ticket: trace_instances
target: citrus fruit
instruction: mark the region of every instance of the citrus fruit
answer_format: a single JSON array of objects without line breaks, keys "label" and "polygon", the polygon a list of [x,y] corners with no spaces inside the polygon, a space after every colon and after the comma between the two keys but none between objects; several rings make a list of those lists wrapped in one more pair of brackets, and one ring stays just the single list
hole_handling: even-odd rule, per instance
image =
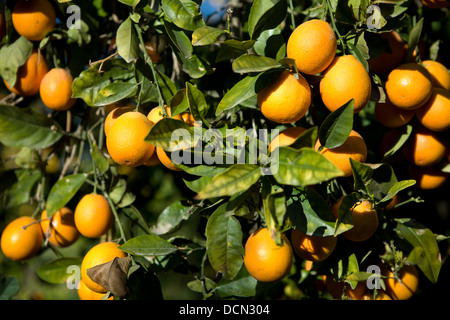
[{"label": "citrus fruit", "polygon": [[407,51],[406,45],[401,37],[398,32],[394,31],[380,33],[379,36],[381,39],[387,41],[388,48],[380,54],[374,58],[368,60],[369,68],[373,72],[381,74],[386,74],[393,70],[396,67],[401,64],[406,56]]},{"label": "citrus fruit", "polygon": [[279,245],[275,242],[267,228],[260,228],[252,233],[247,240],[245,244],[244,264],[250,274],[257,280],[263,282],[273,282],[281,280],[288,274],[291,269],[293,261],[293,253],[291,245],[289,241],[284,234],[282,236],[283,244]]},{"label": "citrus fruit", "polygon": [[131,105],[129,105],[130,106],[117,107],[108,113],[105,119],[104,126],[104,131],[106,136],[107,136],[112,125],[117,119],[119,117],[123,114],[127,112],[135,111],[135,107]]},{"label": "citrus fruit", "polygon": [[201,124],[196,122],[196,121],[192,114],[188,112],[185,112],[181,114],[181,116],[184,122],[188,124],[188,125],[192,127],[193,126],[197,127],[201,126]]},{"label": "citrus fruit", "polygon": [[43,239],[43,233],[38,221],[30,216],[23,216],[13,220],[7,225],[3,231],[0,242],[1,244],[1,249],[4,255],[8,258],[16,261],[29,259],[37,254],[41,247]]},{"label": "citrus fruit", "polygon": [[[352,217],[354,227],[342,233],[342,236],[351,241],[358,242],[364,241],[370,238],[377,231],[379,222],[377,211],[373,208],[372,203],[366,200],[362,200],[354,204],[350,210]],[[332,210],[337,220],[339,213],[339,208],[342,202],[342,196],[334,206],[333,204]]]},{"label": "citrus fruit", "polygon": [[81,265],[81,278],[85,285],[91,290],[98,293],[105,293],[108,291],[97,283],[92,280],[87,274],[87,270],[91,268],[111,261],[115,258],[123,258],[127,256],[125,252],[119,249],[119,244],[112,242],[103,242],[96,245],[89,250],[83,258]]},{"label": "citrus fruit", "polygon": [[54,213],[49,219],[46,210],[42,211],[40,224],[44,235],[48,237],[48,241],[52,244],[59,247],[66,247],[72,244],[78,239],[80,234],[78,230],[75,225],[74,216],[74,212],[70,208],[64,207]]},{"label": "citrus fruit", "polygon": [[[348,177],[352,175],[352,169],[350,163],[350,158],[356,161],[363,163],[366,161],[367,155],[367,146],[363,138],[359,133],[352,129],[346,141],[340,146],[335,148],[329,149],[325,147],[319,152],[334,164],[338,168],[343,171],[344,176]],[[320,142],[318,138],[315,145],[315,150],[318,151],[320,147]]]},{"label": "citrus fruit", "polygon": [[329,66],[336,54],[337,46],[337,41],[336,36],[330,24],[325,21],[313,19],[300,24],[288,38],[287,47],[287,58],[294,59],[298,70],[305,74],[316,74],[321,72]]},{"label": "citrus fruit", "polygon": [[344,281],[338,281],[334,280],[332,275],[327,275],[325,282],[326,289],[331,295],[335,299],[343,299],[360,300],[365,294],[367,290],[365,283],[359,282],[353,290],[350,285]]},{"label": "citrus fruit", "polygon": [[392,300],[392,299],[388,294],[383,291],[377,291],[377,293],[374,299],[374,293],[367,293],[360,299],[362,300]]},{"label": "citrus fruit", "polygon": [[300,135],[306,131],[306,129],[302,127],[289,127],[280,132],[277,136],[273,138],[268,147],[270,152],[274,150],[278,147],[284,146],[288,146],[295,142],[295,141]]},{"label": "citrus fruit", "polygon": [[55,27],[56,21],[56,13],[51,3],[47,0],[18,0],[12,11],[12,21],[14,28],[18,34],[26,38],[31,41],[39,41],[43,39],[47,33]]},{"label": "citrus fruit", "polygon": [[384,126],[390,128],[397,128],[405,125],[411,121],[415,114],[416,110],[408,110],[399,108],[391,103],[388,99],[384,102],[378,102],[375,106],[375,115],[378,121]]},{"label": "citrus fruit", "polygon": [[[155,124],[162,119],[166,117],[161,106],[157,106],[150,110],[150,111],[147,116],[147,117],[153,125]],[[169,105],[165,105],[164,109],[165,109],[167,116],[167,117],[172,118],[179,120],[183,120],[180,114],[175,115],[177,116],[172,117],[171,109]]]},{"label": "citrus fruit", "polygon": [[398,274],[400,281],[394,278],[394,273],[386,268],[387,267],[382,268],[382,274],[387,277],[383,279],[385,283],[387,292],[393,300],[408,300],[417,292],[419,283],[419,274],[416,265],[404,265],[400,270]]},{"label": "citrus fruit", "polygon": [[157,49],[157,47],[156,43],[150,41],[146,43],[145,44],[145,48],[150,58],[153,63],[157,63],[160,61],[161,57]]},{"label": "citrus fruit", "polygon": [[111,208],[107,199],[103,195],[92,193],[90,194],[84,195],[75,208],[74,218],[76,227],[83,236],[91,238],[97,238],[107,233],[111,228],[113,226],[114,218]]},{"label": "citrus fruit", "polygon": [[362,110],[369,101],[371,94],[371,79],[365,67],[353,55],[337,56],[324,72],[324,76],[320,82],[320,93],[323,103],[330,111],[334,111],[352,99],[354,99],[354,112],[356,113]]},{"label": "citrus fruit", "polygon": [[156,153],[160,162],[161,163],[167,168],[174,171],[183,171],[174,164],[165,151],[165,150],[160,147],[156,147]]},{"label": "citrus fruit", "polygon": [[309,85],[305,78],[301,74],[297,74],[297,78],[292,72],[285,70],[270,84],[258,92],[257,97],[257,103],[263,115],[268,119],[277,123],[292,123],[297,121],[305,115],[309,108],[311,103],[311,90]]},{"label": "citrus fruit", "polygon": [[39,90],[41,98],[44,104],[50,109],[58,111],[62,111],[70,109],[75,103],[76,99],[72,98],[72,86],[73,78],[69,71],[65,69],[61,68],[53,68],[45,74],[41,81]]},{"label": "citrus fruit", "polygon": [[[80,300],[102,300],[105,295],[105,293],[100,293],[93,291],[86,286],[82,280],[80,280],[79,284],[79,288],[77,289],[77,293]],[[113,300],[113,296],[111,296],[106,300]]]},{"label": "citrus fruit", "polygon": [[9,85],[6,81],[4,81],[7,88],[12,92],[18,95],[23,96],[31,96],[36,94],[39,92],[40,84],[42,79],[48,71],[48,66],[43,55],[37,50],[33,49],[31,54],[25,63],[18,69],[16,82],[12,88]]},{"label": "citrus fruit", "polygon": [[433,166],[442,160],[446,153],[446,145],[437,133],[426,128],[422,127],[416,127],[406,142],[402,150],[405,157],[409,162],[417,166]]},{"label": "citrus fruit", "polygon": [[432,90],[432,94],[426,103],[421,107],[417,110],[416,115],[422,125],[431,130],[434,131],[440,132],[448,130],[450,127],[450,91],[442,88],[434,87]]},{"label": "citrus fruit", "polygon": [[135,167],[143,164],[150,159],[154,151],[155,147],[149,143],[145,141],[145,139],[149,133],[153,124],[149,120],[146,116],[139,112],[126,112],[115,120],[109,130],[106,140],[107,149],[112,159],[117,163],[124,166]]},{"label": "citrus fruit", "polygon": [[437,168],[432,166],[430,167],[421,167],[409,165],[408,170],[410,177],[416,181],[416,187],[423,190],[433,190],[438,188],[444,185],[449,178],[450,174],[442,171]]},{"label": "citrus fruit", "polygon": [[437,87],[442,88],[446,90],[450,90],[450,73],[446,67],[441,63],[437,61],[429,60],[424,60],[423,62],[422,60],[422,65],[426,68],[430,75],[432,81],[433,87]]},{"label": "citrus fruit", "polygon": [[291,243],[294,250],[297,255],[303,259],[308,260],[315,262],[322,261],[329,257],[335,248],[337,243],[337,238],[333,236],[328,236],[324,237],[320,236],[309,236],[298,230],[292,228],[291,237]]},{"label": "citrus fruit", "polygon": [[155,151],[152,156],[148,161],[144,162],[144,165],[147,166],[155,166],[161,164],[161,160],[160,162],[157,152],[157,148],[156,146]]},{"label": "citrus fruit", "polygon": [[395,105],[400,108],[413,110],[421,107],[428,100],[431,95],[432,84],[429,72],[422,65],[415,63],[405,63],[392,70],[389,74],[385,84],[386,94],[389,100]]}]

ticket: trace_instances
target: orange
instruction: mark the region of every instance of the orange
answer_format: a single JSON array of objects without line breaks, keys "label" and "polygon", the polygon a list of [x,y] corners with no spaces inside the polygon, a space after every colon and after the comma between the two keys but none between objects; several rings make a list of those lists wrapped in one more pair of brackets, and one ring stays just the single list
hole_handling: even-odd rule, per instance
[{"label": "orange", "polygon": [[288,146],[295,142],[295,141],[300,135],[306,131],[306,129],[302,127],[289,127],[280,132],[277,136],[273,138],[268,147],[270,152],[281,146]]},{"label": "orange", "polygon": [[[105,293],[98,293],[94,291],[93,291],[86,286],[82,280],[80,280],[79,284],[79,288],[77,289],[77,293],[80,300],[102,300],[105,295]],[[106,300],[113,300],[113,299],[112,295]]]},{"label": "orange", "polygon": [[443,186],[448,179],[450,174],[442,171],[435,167],[421,167],[410,165],[408,170],[410,177],[416,181],[416,187],[423,190],[433,190]]},{"label": "orange", "polygon": [[151,42],[147,42],[146,44],[145,42],[145,48],[150,58],[153,63],[157,63],[160,61],[161,57],[159,53],[158,52],[156,43]]},{"label": "orange", "polygon": [[325,21],[314,19],[300,24],[292,33],[289,37],[287,44],[287,57],[294,60],[299,71],[306,74],[316,74],[321,72],[329,66],[336,54],[337,46],[337,41],[336,36],[330,24]]},{"label": "orange", "polygon": [[45,105],[52,110],[61,111],[67,110],[71,108],[75,103],[76,99],[72,98],[72,86],[73,78],[69,71],[65,69],[61,68],[53,68],[43,77],[40,86],[39,92],[42,100]]},{"label": "orange", "polygon": [[87,270],[91,268],[111,261],[115,258],[123,258],[127,256],[125,252],[119,249],[119,244],[112,242],[104,242],[96,245],[89,250],[84,257],[82,261],[81,268],[81,279],[89,289],[95,292],[100,293],[105,293],[108,291],[100,285],[93,281],[87,274]]},{"label": "orange", "polygon": [[397,128],[405,125],[411,121],[415,114],[415,110],[408,110],[399,108],[391,103],[388,99],[384,102],[378,102],[375,106],[375,115],[378,121],[384,126],[390,128]]},{"label": "orange", "polygon": [[160,162],[161,163],[167,168],[174,171],[183,171],[174,164],[165,151],[165,150],[160,147],[156,147],[156,153]]},{"label": "orange", "polygon": [[47,33],[55,27],[56,21],[56,13],[51,3],[47,0],[18,0],[12,11],[12,22],[17,33],[31,41],[39,41],[43,39]]},{"label": "orange", "polygon": [[196,121],[191,113],[187,112],[185,112],[181,114],[181,116],[184,122],[188,124],[188,125],[192,127],[193,126],[198,127],[202,125],[200,123],[196,123]]},{"label": "orange", "polygon": [[422,125],[431,130],[434,131],[440,132],[448,130],[450,127],[450,91],[442,88],[434,87],[432,90],[432,95],[425,104],[417,110],[416,115]]},{"label": "orange", "polygon": [[305,78],[301,74],[297,74],[297,78],[292,72],[285,70],[279,75],[276,80],[257,93],[257,103],[263,115],[268,119],[277,123],[292,123],[297,121],[303,117],[309,109],[311,102],[311,90],[309,85]]},{"label": "orange", "polygon": [[423,127],[417,127],[406,142],[402,150],[405,157],[409,162],[417,166],[433,166],[442,160],[446,153],[446,146],[445,144],[437,133]]},{"label": "orange", "polygon": [[[343,171],[344,176],[348,177],[352,175],[352,171],[350,163],[350,158],[356,161],[363,163],[366,161],[367,155],[367,146],[362,136],[356,131],[352,130],[349,135],[347,139],[341,146],[332,149],[324,148],[319,152],[323,155],[334,164],[338,168]],[[318,151],[320,147],[320,142],[318,138],[315,145],[315,150]]]},{"label": "orange", "polygon": [[406,63],[397,67],[389,73],[387,80],[385,84],[386,94],[389,100],[395,105],[400,108],[407,109],[416,109],[424,105],[431,95],[432,84],[429,72],[422,66],[416,63]]},{"label": "orange", "polygon": [[30,216],[23,216],[13,220],[7,225],[3,231],[0,242],[3,254],[8,258],[16,261],[29,259],[37,254],[41,247],[43,239],[43,233],[38,221]]},{"label": "orange", "polygon": [[398,274],[400,281],[394,278],[394,274],[389,270],[386,267],[382,268],[382,274],[387,277],[382,280],[385,282],[387,292],[393,300],[408,300],[417,292],[419,283],[419,274],[416,265],[404,265],[401,269]]},{"label": "orange", "polygon": [[145,166],[155,166],[161,164],[161,160],[160,162],[157,152],[157,148],[155,148],[156,152],[154,152],[152,156],[149,160],[144,163]]},{"label": "orange", "polygon": [[93,238],[97,238],[107,233],[112,228],[114,221],[114,217],[108,201],[103,195],[92,193],[83,196],[76,206],[74,216],[75,224],[80,233],[86,237]]},{"label": "orange", "polygon": [[422,4],[430,8],[435,8],[439,9],[440,8],[444,8],[450,6],[450,4],[448,1],[444,0],[421,0]]},{"label": "orange", "polygon": [[245,244],[244,263],[249,274],[257,280],[263,282],[275,282],[281,280],[290,272],[293,262],[293,253],[291,245],[289,241],[283,233],[282,238],[283,244],[279,245],[275,242],[267,228],[260,228],[251,234]]},{"label": "orange", "polygon": [[324,76],[320,82],[320,93],[323,103],[330,111],[334,111],[352,99],[354,99],[354,112],[356,113],[362,110],[369,101],[371,94],[371,80],[369,74],[361,62],[360,62],[352,55],[337,56],[324,72]]},{"label": "orange", "polygon": [[75,225],[74,216],[74,212],[70,208],[64,207],[48,218],[46,209],[42,212],[40,224],[45,236],[48,237],[48,241],[52,244],[58,247],[66,247],[74,243],[78,239],[80,234],[78,230]]},{"label": "orange", "polygon": [[110,128],[106,140],[107,149],[112,159],[118,164],[129,167],[135,167],[143,164],[149,160],[154,152],[155,147],[149,143],[145,141],[145,139],[149,133],[153,124],[149,120],[145,115],[139,112],[127,112],[117,118]]},{"label": "orange", "polygon": [[450,90],[450,73],[446,67],[442,64],[439,62],[431,60],[424,60],[426,61],[422,61],[422,65],[426,68],[431,76],[432,83],[434,87],[437,87],[442,88],[446,90]]},{"label": "orange", "polygon": [[40,84],[42,79],[48,71],[48,66],[43,55],[39,52],[37,50],[33,49],[32,53],[25,63],[25,64],[20,67],[17,72],[17,79],[15,85],[11,88],[8,83],[4,81],[7,88],[12,92],[18,95],[23,96],[31,96],[36,94],[39,92]]},{"label": "orange", "polygon": [[119,117],[123,114],[127,112],[130,112],[135,110],[134,106],[128,105],[130,106],[117,107],[108,113],[105,119],[104,126],[104,130],[106,137],[112,125],[117,119]]},{"label": "orange", "polygon": [[337,242],[337,238],[333,236],[328,236],[324,237],[318,236],[309,236],[298,230],[292,228],[291,237],[291,243],[294,250],[297,255],[303,259],[308,260],[315,262],[322,261],[329,257],[334,250],[336,246]]},{"label": "orange", "polygon": [[374,294],[372,293],[366,293],[360,300],[392,300],[392,299],[388,294],[383,291],[377,291],[377,294],[374,299]]},{"label": "orange", "polygon": [[329,292],[334,299],[343,299],[360,300],[365,294],[367,290],[366,285],[362,282],[358,282],[357,286],[353,290],[350,285],[344,281],[338,281],[334,280],[332,275],[328,275],[326,278],[325,283],[327,291]]},{"label": "orange", "polygon": [[[361,200],[352,206],[351,211],[354,227],[342,233],[342,236],[351,241],[358,242],[364,241],[370,238],[377,231],[379,222],[378,217],[376,210],[372,207],[372,203],[366,200]],[[342,196],[338,201],[332,208],[332,210],[337,220],[339,213],[339,208],[342,201]]]},{"label": "orange", "polygon": [[394,31],[380,33],[379,35],[382,39],[387,40],[388,50],[384,51],[379,55],[372,59],[368,60],[369,68],[373,72],[381,74],[386,74],[393,70],[396,67],[401,64],[406,56],[407,51],[406,49],[406,45],[403,40],[400,36],[399,33],[393,30]]},{"label": "orange", "polygon": [[[148,113],[147,117],[153,125],[165,117],[166,117],[163,112],[163,110],[161,106],[156,106],[158,107],[155,107]],[[170,106],[166,105],[165,105],[164,109],[165,109],[167,116],[167,117],[172,118],[171,114],[171,110]],[[183,120],[180,114],[177,115],[173,117],[173,118],[179,120]]]}]

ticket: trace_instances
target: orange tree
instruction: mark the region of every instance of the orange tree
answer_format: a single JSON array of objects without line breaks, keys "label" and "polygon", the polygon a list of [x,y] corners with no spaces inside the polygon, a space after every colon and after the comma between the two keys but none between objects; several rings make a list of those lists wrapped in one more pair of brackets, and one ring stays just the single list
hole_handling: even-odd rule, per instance
[{"label": "orange tree", "polygon": [[[28,0],[0,2],[1,24],[0,74],[4,84],[1,89],[0,122],[2,197],[0,216],[2,235],[0,297],[85,299],[76,290],[85,253],[100,243],[115,242],[121,252],[86,270],[83,275],[108,291],[97,298],[131,299],[192,298],[267,298],[280,299],[390,297],[387,286],[392,280],[399,285],[403,270],[415,268],[411,299],[450,294],[443,284],[449,281],[448,253],[450,229],[448,211],[449,138],[447,126],[425,122],[415,116],[392,122],[385,117],[401,117],[407,107],[414,116],[426,104],[426,113],[448,115],[450,103],[444,91],[440,104],[429,102],[432,86],[447,82],[450,63],[450,14],[447,1],[289,0],[224,1],[212,9],[210,1],[179,0],[145,1],[141,0],[85,1]],[[97,193],[105,201],[102,211],[111,211],[115,223],[100,235],[79,235],[73,244],[62,247],[55,246],[49,233],[59,231],[52,216],[65,207],[73,211],[84,196]],[[317,255],[323,247],[317,237],[336,237],[326,257],[313,262],[289,249],[282,254],[290,270],[277,270],[279,249],[290,245],[293,231],[309,236],[308,253]],[[256,262],[244,247],[251,234],[262,227],[268,231],[271,255]],[[23,259],[8,258],[13,247],[31,239],[30,230],[52,223],[30,246],[39,248]],[[442,150],[438,152],[415,136],[425,127]],[[407,156],[420,143],[418,156],[434,156],[433,161],[423,167]],[[19,216],[33,217],[15,233],[2,231]],[[258,281],[245,265],[255,265],[274,282]],[[64,70],[64,79],[40,82],[48,70]],[[32,30],[19,16],[24,13],[42,23],[42,30]],[[372,230],[357,242],[345,236],[354,228]],[[278,142],[277,133],[290,128],[300,128],[292,138]],[[88,227],[96,229],[108,222],[93,214]],[[419,78],[424,85],[395,83],[402,77]],[[114,120],[108,119],[108,144],[104,126],[109,112],[122,107]],[[28,95],[12,89],[16,85],[41,89]],[[439,74],[421,64],[424,60],[439,62]],[[398,102],[405,96],[421,100],[405,107]],[[376,104],[389,103],[393,111],[375,111]],[[115,157],[137,158],[141,160],[116,163]],[[289,38],[300,25],[304,36]],[[159,106],[158,122],[148,113]],[[355,215],[353,210],[363,202],[366,209]],[[305,21],[324,21],[311,29]],[[48,107],[65,100],[63,109]],[[271,116],[267,119],[260,108],[263,104]],[[145,116],[134,117],[127,112],[138,112]],[[278,148],[267,150],[271,140]],[[324,284],[337,283],[338,290]],[[374,276],[373,270],[388,270]],[[115,144],[113,155],[107,148]],[[39,37],[27,35],[40,31]]]}]

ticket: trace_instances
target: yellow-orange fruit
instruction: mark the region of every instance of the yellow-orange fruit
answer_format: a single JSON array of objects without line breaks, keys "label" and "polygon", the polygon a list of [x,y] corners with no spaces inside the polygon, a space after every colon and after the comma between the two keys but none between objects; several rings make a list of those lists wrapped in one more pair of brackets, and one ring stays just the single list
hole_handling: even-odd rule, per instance
[{"label": "yellow-orange fruit", "polygon": [[450,90],[450,73],[446,67],[441,63],[437,61],[429,60],[424,60],[423,62],[422,60],[422,65],[427,69],[431,77],[433,86],[434,87],[442,88],[446,90]]},{"label": "yellow-orange fruit", "polygon": [[294,250],[297,255],[302,258],[308,260],[315,262],[322,261],[329,257],[334,250],[336,246],[337,242],[337,238],[333,236],[328,236],[324,237],[318,236],[309,236],[298,230],[292,228],[291,237],[291,243]]},{"label": "yellow-orange fruit", "polygon": [[78,239],[80,234],[78,230],[75,225],[74,216],[74,212],[70,208],[64,207],[54,213],[49,219],[46,210],[42,211],[40,224],[43,231],[45,235],[48,235],[48,241],[52,244],[59,247],[66,247],[74,243]]},{"label": "yellow-orange fruit", "polygon": [[440,132],[448,130],[450,127],[450,91],[442,88],[433,87],[432,94],[426,103],[421,107],[417,110],[416,115],[422,125],[431,130],[434,131]]},{"label": "yellow-orange fruit", "polygon": [[41,81],[39,90],[41,98],[44,104],[50,109],[58,111],[62,111],[70,109],[75,103],[76,99],[72,98],[72,86],[73,78],[69,71],[65,69],[61,68],[54,68],[47,72]]},{"label": "yellow-orange fruit", "polygon": [[443,159],[447,151],[447,146],[436,132],[430,130],[423,127],[417,127],[403,147],[402,151],[406,159],[411,163],[417,166],[433,166]]},{"label": "yellow-orange fruit", "polygon": [[47,33],[55,27],[56,21],[56,13],[51,3],[47,0],[18,0],[15,5],[12,11],[12,21],[14,28],[17,32],[17,33],[31,41],[39,41],[43,39]]}]

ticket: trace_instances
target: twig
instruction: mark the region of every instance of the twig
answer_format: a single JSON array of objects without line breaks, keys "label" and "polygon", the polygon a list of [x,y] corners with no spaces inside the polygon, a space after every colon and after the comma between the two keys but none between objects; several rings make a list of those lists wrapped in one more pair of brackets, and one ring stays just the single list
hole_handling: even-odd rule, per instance
[{"label": "twig", "polygon": [[89,61],[89,63],[90,67],[94,67],[96,64],[100,63],[100,66],[97,72],[99,73],[104,72],[101,70],[104,63],[105,62],[110,59],[118,55],[119,54],[116,50],[116,52],[109,56],[103,59],[98,60],[93,62]]}]

